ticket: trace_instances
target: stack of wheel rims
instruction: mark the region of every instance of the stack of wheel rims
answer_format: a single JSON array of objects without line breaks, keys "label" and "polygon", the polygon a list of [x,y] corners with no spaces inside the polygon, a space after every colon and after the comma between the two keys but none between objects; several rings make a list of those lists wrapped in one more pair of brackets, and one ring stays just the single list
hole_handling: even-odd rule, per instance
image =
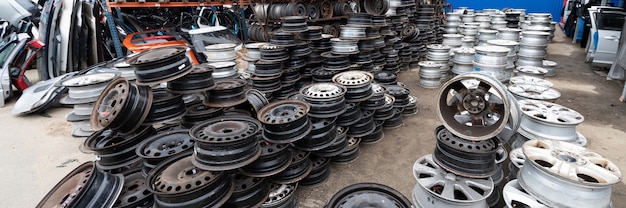
[{"label": "stack of wheel rims", "polygon": [[417,183],[413,191],[413,202],[419,207],[492,207],[499,202],[501,197],[497,187],[503,181],[504,175],[501,164],[506,158],[507,152],[502,146],[502,132],[516,131],[519,126],[519,114],[515,113],[517,106],[513,97],[500,82],[492,77],[478,73],[465,73],[454,78],[442,85],[438,98],[438,116],[444,124],[435,130],[436,146],[433,153],[419,158],[413,166],[413,172]]},{"label": "stack of wheel rims", "polygon": [[[75,207],[89,207],[91,193],[84,194],[64,187],[91,186],[102,181],[90,180],[77,184],[74,178],[83,173],[82,178],[87,178],[94,173],[105,176],[108,184],[101,186],[112,193],[99,192],[102,196],[97,203],[107,206],[124,207],[294,207],[297,202],[295,193],[298,187],[316,187],[332,176],[330,164],[346,164],[357,160],[361,154],[360,145],[379,143],[384,139],[384,130],[403,127],[402,117],[418,114],[418,100],[402,83],[397,81],[398,65],[409,57],[410,46],[402,43],[400,38],[392,38],[394,32],[378,30],[386,24],[383,18],[360,14],[350,22],[356,25],[368,24],[364,38],[348,39],[353,42],[334,41],[318,27],[309,27],[304,17],[285,17],[284,30],[268,35],[269,42],[249,46],[246,58],[255,66],[240,74],[232,60],[232,45],[210,45],[206,54],[212,62],[193,66],[188,54],[189,48],[176,46],[150,49],[125,59],[126,68],[133,68],[136,78],[130,79],[115,77],[103,86],[90,112],[89,122],[95,131],[84,143],[82,150],[97,155],[97,161],[89,163],[91,170],[74,171],[52,191],[42,204],[68,199],[79,201]],[[363,54],[350,54],[355,48]],[[378,78],[373,73],[383,72]]]}]

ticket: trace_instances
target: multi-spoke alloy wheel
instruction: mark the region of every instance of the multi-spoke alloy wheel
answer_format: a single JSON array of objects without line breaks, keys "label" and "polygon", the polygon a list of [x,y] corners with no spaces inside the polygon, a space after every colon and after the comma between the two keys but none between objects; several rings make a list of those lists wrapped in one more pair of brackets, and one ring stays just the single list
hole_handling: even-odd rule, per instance
[{"label": "multi-spoke alloy wheel", "polygon": [[490,178],[482,179],[465,178],[446,171],[434,162],[432,155],[427,155],[418,159],[413,166],[413,174],[417,181],[412,193],[413,201],[418,207],[427,208],[434,208],[471,207],[488,207],[486,199],[494,189],[494,183]]}]

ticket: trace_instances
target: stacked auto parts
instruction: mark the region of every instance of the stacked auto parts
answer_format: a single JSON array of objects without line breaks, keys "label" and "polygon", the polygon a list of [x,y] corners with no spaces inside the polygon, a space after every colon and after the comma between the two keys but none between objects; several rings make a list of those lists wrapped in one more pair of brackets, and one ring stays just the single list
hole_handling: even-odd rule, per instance
[{"label": "stacked auto parts", "polygon": [[440,91],[438,98],[438,117],[445,124],[434,131],[437,139],[436,147],[432,155],[423,156],[414,163],[413,172],[417,182],[413,191],[413,199],[415,204],[421,207],[485,207],[496,204],[500,197],[497,188],[503,177],[500,164],[505,153],[498,153],[502,143],[503,132],[510,131],[516,132],[521,118],[514,113],[518,111],[515,99],[498,80],[490,76],[474,72],[460,75],[445,83]]},{"label": "stacked auto parts", "polygon": [[582,146],[586,145],[588,139],[583,135],[576,131],[576,126],[584,121],[584,117],[579,113],[573,110],[563,106],[549,102],[532,100],[521,100],[519,102],[523,113],[520,127],[518,130],[519,136],[513,141],[511,141],[513,147],[520,147],[523,142],[533,139],[556,140],[576,144]]},{"label": "stacked auto parts", "polygon": [[[522,151],[526,158],[516,180],[509,182],[504,189],[504,195],[505,203],[510,207],[518,206],[557,207],[613,207],[610,199],[612,186],[622,180],[622,173],[616,165],[599,154],[582,147],[560,141],[540,140],[531,140],[523,144]],[[564,192],[561,190],[569,190]]]},{"label": "stacked auto parts", "polygon": [[472,48],[459,48],[453,51],[454,55],[452,59],[452,61],[454,64],[451,70],[453,74],[459,75],[465,73],[474,71],[473,61],[474,61],[476,51]]},{"label": "stacked auto parts", "polygon": [[476,70],[486,74],[494,77],[503,82],[507,80],[511,77],[511,72],[506,72],[508,60],[507,55],[510,53],[510,49],[508,48],[497,46],[477,46],[474,48],[476,52],[474,62],[474,66]]},{"label": "stacked auto parts", "polygon": [[75,76],[62,81],[61,84],[69,89],[67,97],[61,99],[61,103],[69,105],[74,105],[74,110],[66,116],[66,120],[72,123],[72,130],[71,135],[77,137],[85,137],[91,135],[94,131],[90,125],[89,119],[95,103],[102,92],[109,82],[119,77],[119,73],[112,73],[104,72],[102,73],[97,73]]},{"label": "stacked auto parts", "polygon": [[547,54],[546,50],[548,43],[548,39],[549,33],[545,32],[535,31],[524,31],[521,33],[520,48],[518,54],[517,66],[543,66],[543,60]]},{"label": "stacked auto parts", "polygon": [[[556,101],[561,96],[560,92],[552,87],[553,85],[552,83],[541,78],[530,76],[516,76],[515,80],[511,81],[508,87],[509,91],[519,100],[536,100],[552,102]],[[523,69],[528,67],[523,66],[521,70],[533,70],[531,69]],[[542,68],[538,69],[546,70]]]}]

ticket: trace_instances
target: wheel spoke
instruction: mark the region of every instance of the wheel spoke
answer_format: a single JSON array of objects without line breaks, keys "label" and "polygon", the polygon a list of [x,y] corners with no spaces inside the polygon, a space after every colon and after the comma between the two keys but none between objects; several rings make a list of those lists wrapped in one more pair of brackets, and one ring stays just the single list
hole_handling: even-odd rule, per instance
[{"label": "wheel spoke", "polygon": [[502,98],[496,95],[491,92],[489,92],[487,93],[488,99],[486,100],[490,103],[495,104],[493,103],[498,104],[504,104]]},{"label": "wheel spoke", "polygon": [[452,106],[455,105],[463,99],[463,92],[462,92],[451,90],[450,93],[452,95],[448,101],[447,104],[448,106]]},{"label": "wheel spoke", "polygon": [[443,186],[443,190],[441,194],[443,196],[446,198],[454,198],[454,192],[455,186],[452,181],[446,180]]},{"label": "wheel spoke", "polygon": [[455,115],[454,117],[456,121],[462,124],[466,124],[472,122],[473,120],[471,115],[467,114],[463,114],[459,115]]},{"label": "wheel spoke", "polygon": [[561,176],[574,180],[578,179],[577,178],[576,174],[577,172],[576,167],[568,163],[561,160],[555,160],[555,162],[552,167],[549,168],[549,171]]},{"label": "wheel spoke", "polygon": [[496,113],[492,112],[488,110],[486,111],[484,111],[481,116],[482,116],[482,119],[486,127],[487,126],[491,126],[498,122],[500,119],[500,115]]},{"label": "wheel spoke", "polygon": [[[599,183],[613,183],[617,182],[621,180],[620,173],[617,169],[617,167],[610,167],[614,165],[605,159],[604,161],[600,162],[596,161],[595,162],[590,161],[578,170],[577,169],[577,173],[585,173],[588,175],[592,175],[588,173],[593,173],[594,178],[597,179]],[[589,170],[583,172],[582,170]],[[606,165],[607,166],[601,166]]]},{"label": "wheel spoke", "polygon": [[535,146],[525,145],[523,150],[524,154],[527,158],[536,157],[538,157],[543,158],[547,156],[551,157],[551,151],[552,151],[551,147],[547,146],[539,146],[541,147]]}]

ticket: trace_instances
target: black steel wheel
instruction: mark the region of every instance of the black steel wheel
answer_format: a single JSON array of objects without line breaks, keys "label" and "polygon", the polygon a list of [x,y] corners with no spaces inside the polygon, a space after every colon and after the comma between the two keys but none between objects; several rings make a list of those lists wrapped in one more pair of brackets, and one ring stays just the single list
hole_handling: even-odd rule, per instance
[{"label": "black steel wheel", "polygon": [[371,1],[363,0],[365,1],[361,1],[361,6],[366,13],[374,15],[382,15],[386,13],[389,7],[389,1],[379,0],[369,0]]},{"label": "black steel wheel", "polygon": [[[267,44],[260,47],[261,55],[261,59],[259,60],[266,61],[273,61],[275,62],[287,60],[289,57],[289,53],[288,55],[287,49],[281,46],[269,44]],[[292,40],[289,41],[293,41],[293,38]]]},{"label": "black steel wheel", "polygon": [[257,117],[263,124],[263,138],[269,142],[278,143],[287,143],[294,142],[303,138],[310,133],[312,128],[311,123],[307,115],[309,111],[310,107],[306,102],[297,100],[284,100],[271,103],[262,108],[258,113]]},{"label": "black steel wheel", "polygon": [[128,174],[124,176],[124,181],[121,193],[117,198],[113,206],[115,208],[148,208],[153,206],[153,194],[149,191],[145,182],[145,177],[139,169],[136,169],[135,171]]},{"label": "black steel wheel", "polygon": [[221,116],[225,113],[223,108],[215,108],[207,106],[202,103],[198,103],[187,108],[186,112],[182,118],[181,125],[187,128],[191,128],[196,124],[207,120],[213,118]]},{"label": "black steel wheel", "polygon": [[192,140],[188,129],[182,129],[180,130],[176,130],[166,131],[155,135],[145,139],[137,146],[135,152],[139,157],[143,158],[143,166],[142,170],[143,174],[147,175],[147,173],[161,162],[173,156],[191,151],[194,145],[194,141]]},{"label": "black steel wheel", "polygon": [[335,138],[331,144],[331,145],[323,149],[322,149],[312,152],[312,154],[318,157],[332,157],[340,154],[344,152],[344,150],[348,148],[348,143],[346,134],[348,129],[347,127],[337,126],[336,131],[337,132]]},{"label": "black steel wheel", "polygon": [[[290,32],[285,31],[285,32],[279,31],[281,32],[275,32],[271,34],[270,35],[270,44],[276,46],[287,47],[291,47],[295,45],[295,34]],[[262,51],[261,49],[262,53],[261,55],[263,60],[263,49]],[[305,23],[305,28],[303,29],[306,29],[306,25]],[[261,47],[264,48],[266,47]]]},{"label": "black steel wheel", "polygon": [[362,111],[362,115],[360,120],[353,125],[350,126],[348,131],[347,134],[348,137],[362,137],[371,134],[375,129],[375,125],[373,116],[375,112],[366,110]]},{"label": "black steel wheel", "polygon": [[274,183],[283,184],[288,184],[295,183],[303,179],[308,176],[312,169],[312,164],[309,158],[310,152],[293,149],[290,148],[292,158],[291,159],[291,163],[288,168],[281,172],[271,177],[271,181]]},{"label": "black steel wheel", "polygon": [[[282,85],[280,81],[281,76],[280,75],[272,77],[262,77],[254,75],[250,78],[252,81],[252,87],[264,93],[270,93],[275,92],[281,89]],[[281,69],[281,75],[282,73],[282,67]]]},{"label": "black steel wheel", "polygon": [[337,117],[336,124],[339,126],[345,126],[345,127],[354,125],[355,124],[361,119],[362,115],[361,107],[360,107],[359,103],[350,102],[352,103],[346,103],[346,112],[345,112]]},{"label": "black steel wheel", "polygon": [[268,199],[261,206],[261,208],[292,208],[297,206],[297,199],[296,190],[299,183],[286,184],[282,184],[270,183],[270,193]]},{"label": "black steel wheel", "polygon": [[312,161],[312,169],[309,175],[300,181],[299,184],[304,187],[315,187],[320,185],[326,181],[330,175],[330,158],[313,156],[309,159]]},{"label": "black steel wheel", "polygon": [[94,105],[90,119],[91,127],[95,130],[99,130],[107,128],[122,133],[129,133],[134,131],[141,126],[148,115],[150,111],[151,105],[153,98],[152,90],[150,88],[133,84],[123,78],[119,78],[109,83]]},{"label": "black steel wheel", "polygon": [[[265,141],[260,140],[259,145],[261,146],[262,152],[261,156],[253,162],[239,169],[241,173],[251,177],[269,177],[281,172],[287,168],[291,163],[291,152],[287,149],[289,145],[287,144],[282,144],[272,143]],[[256,136],[260,139],[263,138],[260,136]]]},{"label": "black steel wheel", "polygon": [[268,179],[264,178],[253,178],[237,172],[233,174],[233,178],[235,183],[235,189],[232,195],[228,200],[222,207],[227,208],[246,208],[259,207],[268,199],[270,192],[270,188],[269,184]]},{"label": "black steel wheel", "polygon": [[374,79],[374,75],[368,72],[360,71],[346,71],[336,75],[332,77],[333,82],[339,84],[344,85],[347,89],[345,96],[346,102],[361,102],[367,100],[373,96],[373,92],[371,84]]},{"label": "black steel wheel", "polygon": [[328,208],[335,208],[368,207],[402,208],[409,208],[413,207],[410,201],[398,191],[385,185],[373,183],[359,183],[348,186],[342,189],[334,195],[326,206]]},{"label": "black steel wheel", "polygon": [[196,167],[192,164],[193,157],[189,154],[181,154],[164,161],[148,173],[146,180],[148,190],[154,194],[155,207],[173,208],[194,207],[219,207],[223,205],[233,193],[235,187],[232,179],[226,172],[215,172],[203,170]]},{"label": "black steel wheel", "polygon": [[332,82],[332,77],[337,74],[341,72],[342,71],[327,70],[324,68],[319,68],[311,71],[313,77],[313,81],[316,83],[327,83]]},{"label": "black steel wheel", "polygon": [[311,41],[318,40],[322,39],[322,31],[323,27],[319,26],[308,26],[307,31],[300,33],[300,39],[302,40],[306,40]]},{"label": "black steel wheel", "polygon": [[126,60],[126,62],[135,68],[136,82],[139,85],[145,85],[147,86],[157,84],[174,80],[184,76],[192,71],[192,65],[189,59],[186,55],[187,47],[183,46],[171,46],[169,47],[160,47],[144,51]]},{"label": "black steel wheel", "polygon": [[163,90],[154,90],[153,93],[153,101],[148,115],[144,121],[144,124],[149,124],[164,123],[175,120],[180,118],[184,115],[187,110],[181,94],[173,94],[167,91]]},{"label": "black steel wheel", "polygon": [[370,134],[361,137],[361,144],[374,144],[379,142],[384,138],[383,123],[385,122],[376,120],[375,123],[375,131]]},{"label": "black steel wheel", "polygon": [[386,129],[395,129],[400,127],[404,124],[403,121],[403,114],[402,114],[404,110],[403,108],[395,108],[394,106],[393,113],[393,117],[384,121],[383,128]]},{"label": "black steel wheel", "polygon": [[216,82],[216,87],[208,92],[208,95],[205,99],[204,104],[211,107],[232,107],[247,101],[246,92],[245,88],[247,84],[246,80],[238,79],[224,79]]},{"label": "black steel wheel", "polygon": [[331,160],[333,163],[344,164],[350,163],[358,159],[360,152],[359,143],[360,145],[361,138],[349,137],[347,138],[348,146],[341,154],[332,157]]},{"label": "black steel wheel", "polygon": [[335,139],[337,131],[336,130],[335,119],[312,119],[312,129],[310,133],[302,139],[291,143],[294,148],[306,151],[316,151],[330,146]]},{"label": "black steel wheel", "polygon": [[192,163],[197,167],[205,170],[218,171],[234,170],[254,162],[261,154],[261,149],[258,143],[258,139],[255,135],[261,131],[262,127],[261,123],[255,119],[247,116],[222,116],[195,125],[189,132],[192,138],[195,142],[194,154]]},{"label": "black steel wheel", "polygon": [[247,100],[248,100],[247,104],[248,106],[244,109],[249,111],[254,115],[256,115],[259,110],[263,108],[265,106],[269,104],[269,101],[261,91],[254,89],[252,89],[247,91]]},{"label": "black steel wheel", "polygon": [[366,110],[370,110],[375,111],[383,108],[385,104],[385,95],[386,89],[383,85],[375,83],[372,84],[373,96],[369,99],[360,103],[360,108]]},{"label": "black steel wheel", "polygon": [[[303,32],[307,30],[307,24],[306,20],[310,17],[306,16],[286,16],[281,18],[282,25],[281,29],[286,32],[291,32],[296,33]],[[277,44],[271,41],[273,40],[269,41],[273,44]],[[308,15],[311,13],[307,14]]]},{"label": "black steel wheel", "polygon": [[374,74],[374,78],[376,81],[377,82],[382,85],[396,85],[397,83],[397,75],[394,74],[394,73],[387,71],[381,71]]},{"label": "black steel wheel", "polygon": [[489,140],[479,141],[472,141],[464,139],[453,134],[443,126],[441,126],[436,129],[437,144],[433,156],[434,161],[440,166],[446,170],[455,174],[470,178],[486,178],[495,174],[497,170],[496,159],[496,152],[499,146],[499,140],[495,137]]},{"label": "black steel wheel", "polygon": [[167,82],[167,90],[173,93],[181,94],[185,94],[203,92],[213,89],[215,85],[212,75],[214,67],[208,64],[202,64],[193,67],[192,71],[188,74],[180,78]]},{"label": "black steel wheel", "polygon": [[111,174],[98,169],[93,162],[86,162],[74,169],[67,175],[47,193],[42,200],[38,203],[37,208],[58,207],[78,208],[89,207],[112,207],[116,199],[122,190],[123,178],[122,174]]},{"label": "black steel wheel", "polygon": [[132,134],[122,135],[117,132],[108,129],[97,131],[88,137],[83,144],[83,147],[87,150],[94,152],[95,155],[100,158],[95,162],[99,169],[112,172],[120,172],[125,170],[125,167],[127,167],[138,161],[139,158],[135,151],[141,141],[153,135],[157,131],[151,126],[146,126],[139,129]]},{"label": "black steel wheel", "polygon": [[376,110],[374,117],[375,120],[380,120],[385,121],[394,117],[394,109],[393,105],[395,101],[394,97],[388,94],[385,94],[385,103],[381,109]]},{"label": "black steel wheel", "polygon": [[255,69],[253,75],[259,77],[273,77],[282,75],[283,71],[283,61],[265,61],[259,60],[254,63]]},{"label": "black steel wheel", "polygon": [[308,116],[318,118],[333,118],[342,114],[346,111],[346,105],[344,96],[347,90],[344,86],[338,84],[330,83],[315,83],[305,86],[300,89],[300,94],[304,95],[304,100],[309,103],[311,109],[308,114]]}]

